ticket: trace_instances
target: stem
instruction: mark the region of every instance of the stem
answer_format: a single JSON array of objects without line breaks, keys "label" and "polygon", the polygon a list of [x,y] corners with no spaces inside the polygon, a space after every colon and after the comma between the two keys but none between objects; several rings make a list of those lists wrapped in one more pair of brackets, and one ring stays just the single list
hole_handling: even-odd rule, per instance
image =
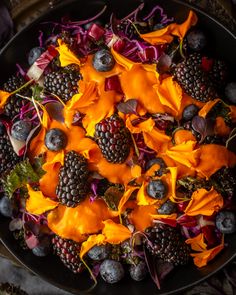
[{"label": "stem", "polygon": [[140,156],[140,153],[135,141],[135,140],[132,133],[131,132],[131,136],[134,146],[135,152],[138,157]]},{"label": "stem", "polygon": [[35,79],[32,79],[26,83],[19,88],[12,92],[11,95],[15,94],[20,91],[24,88],[31,84],[34,80]]},{"label": "stem", "polygon": [[185,59],[185,56],[183,50],[183,38],[180,42],[180,44],[179,48],[181,57]]}]

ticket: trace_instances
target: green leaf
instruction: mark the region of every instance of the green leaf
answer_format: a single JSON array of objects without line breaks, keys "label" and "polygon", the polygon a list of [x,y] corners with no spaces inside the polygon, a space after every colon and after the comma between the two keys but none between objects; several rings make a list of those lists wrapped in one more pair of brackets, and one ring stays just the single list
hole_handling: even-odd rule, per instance
[{"label": "green leaf", "polygon": [[39,101],[39,102],[43,100],[43,97],[41,95],[43,91],[43,87],[42,87],[37,84],[36,84],[32,86],[31,85],[32,94],[33,98],[37,101]]},{"label": "green leaf", "polygon": [[117,211],[118,209],[119,202],[123,195],[123,194],[117,187],[113,186],[111,187],[109,187],[105,192],[103,198],[106,203],[111,210]]},{"label": "green leaf", "polygon": [[45,160],[43,156],[39,156],[41,157],[38,157],[34,159],[34,164],[33,162],[32,166],[35,172],[40,178],[46,173],[42,168],[43,164],[44,164]]},{"label": "green leaf", "polygon": [[37,162],[36,166],[33,168],[28,159],[26,159],[15,166],[15,168],[11,171],[9,175],[2,179],[3,186],[4,190],[8,195],[11,198],[14,192],[18,189],[24,187],[27,183],[31,183],[38,182],[42,176],[42,162],[40,167],[40,162]]}]

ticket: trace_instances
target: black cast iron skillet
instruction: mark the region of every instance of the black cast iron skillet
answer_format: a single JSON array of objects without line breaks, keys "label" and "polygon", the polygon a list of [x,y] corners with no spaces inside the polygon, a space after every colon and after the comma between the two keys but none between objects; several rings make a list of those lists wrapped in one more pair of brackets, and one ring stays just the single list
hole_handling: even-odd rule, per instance
[{"label": "black cast iron skillet", "polygon": [[[61,16],[68,14],[72,16],[75,20],[88,18],[96,14],[105,4],[109,5],[104,20],[108,20],[110,12],[115,12],[118,17],[123,17],[137,7],[140,2],[136,0],[93,0],[85,1],[66,1],[55,9],[47,13],[41,18],[16,35],[5,47],[0,54],[0,84],[4,83],[8,76],[15,72],[15,66],[16,62],[27,65],[27,61],[26,57],[31,47],[38,46],[38,36],[39,24],[48,20],[59,20]],[[90,293],[101,295],[114,295],[127,294],[132,295],[151,294],[175,294],[189,288],[207,278],[223,267],[236,256],[236,235],[232,235],[225,240],[227,246],[208,266],[198,270],[193,264],[183,267],[178,268],[172,272],[162,285],[161,291],[159,292],[150,278],[142,282],[134,282],[127,277],[120,283],[113,285],[109,285],[100,280],[98,286]],[[88,289],[91,285],[88,274],[75,275],[62,265],[59,259],[53,255],[43,258],[36,257],[29,251],[23,251],[19,246],[8,229],[9,219],[0,216],[0,238],[5,245],[17,259],[33,272],[49,282],[61,288],[76,294],[83,294],[85,289]],[[196,8],[188,5],[181,1],[175,0],[146,0],[147,5],[151,7],[155,4],[161,5],[170,16],[174,16],[176,20],[180,22],[186,19],[190,8],[196,11],[198,15],[200,25],[206,29],[211,39],[212,46],[211,53],[218,56],[227,61],[232,65],[236,65],[236,57],[235,53],[236,43],[236,36],[210,16]]]}]

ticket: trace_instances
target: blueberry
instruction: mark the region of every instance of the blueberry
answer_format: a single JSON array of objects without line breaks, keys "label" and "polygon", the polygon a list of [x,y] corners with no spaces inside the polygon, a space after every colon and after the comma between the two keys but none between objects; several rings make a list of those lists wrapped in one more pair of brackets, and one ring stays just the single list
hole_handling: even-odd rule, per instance
[{"label": "blueberry", "polygon": [[148,270],[145,262],[144,261],[140,261],[137,265],[131,265],[130,269],[129,270],[130,275],[132,279],[136,281],[140,281],[144,279],[146,276],[148,272]]},{"label": "blueberry", "polygon": [[177,207],[175,206],[177,205],[169,200],[166,201],[166,202],[162,204],[160,208],[157,210],[159,214],[165,215],[169,215],[175,212],[176,212]]},{"label": "blueberry", "polygon": [[166,197],[167,193],[167,188],[165,184],[164,184],[162,180],[158,179],[159,180],[152,180],[148,183],[147,188],[147,194],[152,198],[161,200],[162,199]]},{"label": "blueberry", "polygon": [[236,104],[236,82],[233,82],[229,83],[226,85],[225,92],[226,97],[231,103]]},{"label": "blueberry", "polygon": [[115,64],[115,61],[112,55],[109,50],[103,49],[97,52],[96,52],[93,58],[93,66],[96,70],[100,72],[104,72],[112,70]]},{"label": "blueberry", "polygon": [[106,259],[108,260],[104,260],[100,267],[100,274],[104,281],[111,284],[116,283],[121,280],[124,276],[125,274],[124,269],[121,263],[117,261]]},{"label": "blueberry", "polygon": [[34,248],[33,247],[32,251],[35,256],[42,257],[46,256],[50,253],[51,247],[51,241],[49,237],[47,236],[45,236],[39,240],[39,244]]},{"label": "blueberry", "polygon": [[12,217],[13,211],[12,203],[11,202],[9,198],[5,196],[3,196],[0,200],[0,212],[3,216],[8,217]]},{"label": "blueberry", "polygon": [[236,218],[235,213],[234,213],[230,211],[220,211],[216,216],[216,226],[219,231],[224,234],[230,234],[235,232],[236,230]]},{"label": "blueberry", "polygon": [[35,47],[31,49],[28,56],[28,64],[31,66],[41,55],[44,51],[45,50],[41,47]]},{"label": "blueberry", "polygon": [[160,169],[155,172],[155,173],[157,176],[161,176],[163,173],[163,171],[166,167],[166,165],[163,159],[158,157],[159,158],[155,158],[148,161],[145,168],[147,169],[145,170],[149,170],[152,166],[156,164],[160,166]]},{"label": "blueberry", "polygon": [[67,138],[65,134],[62,130],[57,128],[52,128],[54,129],[50,129],[46,134],[45,139],[45,144],[48,149],[52,151],[57,151],[61,150],[65,148],[67,144]]},{"label": "blueberry", "polygon": [[206,47],[207,43],[207,39],[205,34],[202,30],[198,29],[196,29],[192,31],[187,35],[187,41],[189,48],[193,50],[198,52],[202,50]]},{"label": "blueberry", "polygon": [[198,114],[199,109],[198,106],[194,105],[196,104],[191,104],[187,106],[186,106],[183,111],[182,118],[185,121],[189,121]]},{"label": "blueberry", "polygon": [[3,123],[0,121],[0,136],[4,135],[5,131],[5,127]]},{"label": "blueberry", "polygon": [[19,120],[14,123],[11,129],[11,133],[12,137],[20,141],[26,141],[27,138],[31,130],[32,126],[31,122],[22,120]]},{"label": "blueberry", "polygon": [[88,254],[89,258],[96,261],[100,261],[108,258],[110,250],[108,246],[106,245],[102,245],[98,246],[95,246],[91,249],[89,250]]}]

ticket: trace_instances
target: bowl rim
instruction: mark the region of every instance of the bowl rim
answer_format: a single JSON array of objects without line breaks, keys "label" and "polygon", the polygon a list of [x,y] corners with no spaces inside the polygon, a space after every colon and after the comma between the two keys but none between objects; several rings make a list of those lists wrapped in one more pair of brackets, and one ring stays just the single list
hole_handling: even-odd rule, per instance
[{"label": "bowl rim", "polygon": [[[74,294],[89,294],[94,289],[93,287],[87,290],[70,289],[62,284],[54,281],[49,278],[41,272],[40,273],[35,269],[28,265],[27,266],[27,262],[22,261],[19,254],[10,247],[12,246],[7,244],[9,243],[0,236],[0,240],[6,248],[13,256],[23,266],[29,271],[40,278],[56,287],[71,293]],[[76,0],[67,0],[66,2],[64,1],[58,4],[54,7],[49,10],[44,12],[42,15],[35,19],[14,35],[5,45],[0,51],[0,56],[4,53],[21,34],[23,34],[32,27],[38,25],[42,20],[46,18],[50,15],[64,7],[68,6],[76,2]],[[191,10],[193,10],[197,13],[203,15],[222,28],[226,32],[234,39],[236,40],[236,33],[218,20],[214,15],[205,11],[201,8],[192,3],[188,3],[183,0],[170,0],[173,2],[184,6]],[[228,259],[216,269],[208,274],[192,283],[185,286],[169,292],[159,293],[159,295],[167,295],[182,294],[181,292],[185,291],[199,284],[208,279],[215,274],[221,270],[233,260],[236,256],[236,249],[235,253]]]}]

